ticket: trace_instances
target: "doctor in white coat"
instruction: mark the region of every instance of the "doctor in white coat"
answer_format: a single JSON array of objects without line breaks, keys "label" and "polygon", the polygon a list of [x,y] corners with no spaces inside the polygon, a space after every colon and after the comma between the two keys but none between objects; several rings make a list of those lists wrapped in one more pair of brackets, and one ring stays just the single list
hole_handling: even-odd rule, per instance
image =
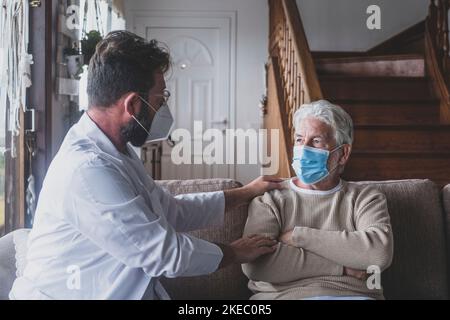
[{"label": "doctor in white coat", "polygon": [[148,139],[162,139],[168,135],[173,119],[165,102],[169,95],[165,89],[164,74],[169,67],[169,55],[154,41],[146,40],[126,31],[117,31],[109,34],[97,47],[89,67],[88,85],[89,109],[70,130],[47,172],[39,198],[34,223],[28,242],[27,265],[22,276],[17,278],[10,293],[10,299],[169,299],[168,295],[158,280],[159,277],[194,276],[208,274],[231,263],[245,263],[274,250],[276,241],[259,236],[239,239],[229,245],[212,243],[187,235],[187,231],[223,223],[224,209],[237,206],[268,190],[280,187],[279,181],[262,177],[239,189],[173,197],[156,185],[146,172],[140,160],[129,145],[140,146]]}]

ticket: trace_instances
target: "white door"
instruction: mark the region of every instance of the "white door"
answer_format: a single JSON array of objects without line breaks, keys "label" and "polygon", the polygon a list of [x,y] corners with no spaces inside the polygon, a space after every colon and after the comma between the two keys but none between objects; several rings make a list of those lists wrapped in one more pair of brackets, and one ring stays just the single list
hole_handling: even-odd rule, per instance
[{"label": "white door", "polygon": [[[234,16],[222,13],[214,14],[164,11],[162,12],[152,12],[150,16],[143,16],[135,18],[135,32],[149,40],[156,39],[166,44],[172,57],[173,67],[166,77],[167,87],[172,94],[168,104],[175,118],[175,129],[179,128],[186,129],[190,132],[192,138],[191,142],[192,164],[175,165],[171,160],[171,148],[167,143],[163,143],[162,168],[162,179],[230,178],[234,178],[234,168],[226,164],[216,164],[206,165],[202,159],[202,151],[211,142],[202,142],[202,133],[209,128],[215,128],[223,131],[223,138],[226,129],[234,126],[234,100],[233,96],[234,56]],[[223,161],[226,161],[226,146],[224,142]],[[194,131],[194,122],[198,123]]]}]

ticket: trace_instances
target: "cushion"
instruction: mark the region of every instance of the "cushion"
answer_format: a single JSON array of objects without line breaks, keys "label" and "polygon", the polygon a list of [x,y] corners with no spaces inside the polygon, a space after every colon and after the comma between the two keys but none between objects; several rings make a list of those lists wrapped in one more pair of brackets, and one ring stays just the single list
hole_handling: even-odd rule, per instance
[{"label": "cushion", "polygon": [[[193,277],[188,277],[172,279],[161,279],[162,283],[172,299],[204,300],[213,299],[248,299],[251,294],[247,287],[248,280],[242,272],[240,265],[234,264],[209,275]],[[212,242],[229,243],[241,237],[246,222],[248,205],[247,204],[233,210],[229,210],[225,212],[224,227],[220,227],[190,232],[190,234],[199,238]],[[235,188],[243,186],[238,182],[228,179],[202,179],[196,180],[157,181],[158,184],[169,191],[174,195],[182,193],[190,193],[216,191]]]},{"label": "cushion", "polygon": [[20,229],[6,235],[0,239],[0,300],[7,300],[8,298],[9,292],[16,277],[23,275],[23,272],[26,265],[27,242],[30,229]]},{"label": "cushion", "polygon": [[394,237],[394,258],[391,267],[382,274],[382,282],[386,299],[448,299],[448,283],[446,249],[446,236],[443,210],[441,204],[439,187],[429,180],[404,180],[402,181],[360,182],[364,184],[373,184],[386,194]]},{"label": "cushion", "polygon": [[16,276],[15,253],[14,243],[13,238],[13,233],[10,233],[0,238],[0,296],[0,300],[8,300],[8,295]]}]

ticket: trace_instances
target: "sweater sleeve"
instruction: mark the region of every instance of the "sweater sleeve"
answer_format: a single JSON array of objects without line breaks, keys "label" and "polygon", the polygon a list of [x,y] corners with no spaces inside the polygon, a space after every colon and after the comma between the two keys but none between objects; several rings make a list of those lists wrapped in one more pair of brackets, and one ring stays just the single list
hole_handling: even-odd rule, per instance
[{"label": "sweater sleeve", "polygon": [[391,264],[393,255],[393,238],[385,195],[373,188],[368,188],[359,195],[355,203],[354,218],[356,231],[331,231],[298,226],[294,228],[292,239],[295,246],[303,248],[334,261],[347,267],[362,270],[366,270],[369,266],[374,265],[379,266],[381,270],[385,270]]},{"label": "sweater sleeve", "polygon": [[[312,277],[336,275],[338,276],[343,274],[343,267],[335,262],[303,249],[290,246],[279,243],[275,252],[262,256],[251,263],[243,264],[242,267],[244,273],[250,280],[257,281],[262,281],[272,283],[283,283]],[[262,234],[275,239],[279,237],[281,221],[279,212],[272,202],[270,195],[267,192],[264,196],[255,198],[249,206],[249,213],[246,225],[244,231],[244,235],[258,234]]]}]

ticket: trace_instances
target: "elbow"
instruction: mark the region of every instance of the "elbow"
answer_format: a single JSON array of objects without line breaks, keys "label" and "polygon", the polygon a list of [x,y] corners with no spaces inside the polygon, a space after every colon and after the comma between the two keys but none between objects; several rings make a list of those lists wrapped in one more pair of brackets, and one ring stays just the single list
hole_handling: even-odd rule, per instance
[{"label": "elbow", "polygon": [[249,280],[256,281],[263,281],[261,278],[257,268],[254,263],[247,263],[241,265],[243,273]]},{"label": "elbow", "polygon": [[375,266],[379,268],[381,272],[382,271],[386,270],[392,263],[393,257],[393,246],[391,241],[388,242],[380,245],[375,249],[370,251],[369,256],[368,254],[367,269],[371,266]]},{"label": "elbow", "polygon": [[249,280],[255,281],[259,281],[273,283],[279,282],[279,279],[276,278],[276,275],[274,278],[274,272],[269,269],[271,268],[264,267],[259,264],[253,262],[253,263],[242,264],[242,270]]},{"label": "elbow", "polygon": [[391,263],[392,265],[393,257],[393,247],[391,242],[385,249],[383,253],[383,257],[380,260],[380,267],[381,271],[383,271],[390,267]]},{"label": "elbow", "polygon": [[393,259],[393,237],[390,226],[376,232],[377,237],[374,240],[372,244],[372,249],[368,251],[367,260],[367,267],[372,266],[376,266],[382,271],[386,270],[391,264]]}]

